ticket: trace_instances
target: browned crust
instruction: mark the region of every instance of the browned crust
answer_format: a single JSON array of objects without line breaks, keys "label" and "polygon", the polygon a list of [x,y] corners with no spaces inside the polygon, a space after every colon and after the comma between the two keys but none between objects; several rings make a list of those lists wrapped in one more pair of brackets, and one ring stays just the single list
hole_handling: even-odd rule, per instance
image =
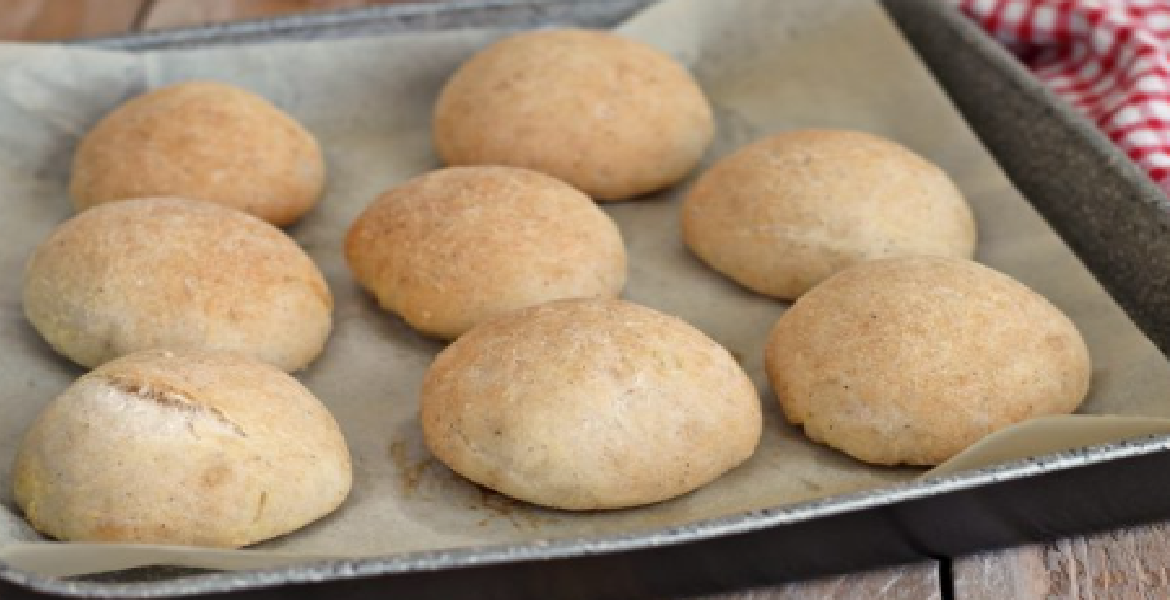
[{"label": "browned crust", "polygon": [[620,234],[615,223],[584,194],[553,178],[525,169],[494,167],[450,167],[422,175],[385,192],[355,220],[346,237],[346,257],[356,279],[376,296],[381,306],[402,316],[413,327],[429,335],[452,339],[485,319],[516,309],[566,297],[616,297],[626,281],[626,255]]},{"label": "browned crust", "polygon": [[711,110],[699,86],[683,66],[655,48],[606,32],[566,29],[531,32],[511,36],[480,52],[462,66],[446,84],[436,104],[433,123],[436,150],[447,165],[499,164],[534,169],[564,180],[598,200],[620,200],[664,188],[683,178],[699,161],[715,130]]},{"label": "browned crust", "polygon": [[303,368],[320,353],[330,330],[333,301],[323,276],[305,252],[283,232],[251,216],[213,204],[173,198],[155,198],[107,204],[79,214],[56,229],[35,251],[26,270],[23,294],[24,311],[34,326],[55,349],[82,365],[94,367],[123,354],[151,348],[232,350],[248,353],[288,371]]},{"label": "browned crust", "polygon": [[70,191],[78,211],[103,203],[143,197],[178,196],[207,201],[238,209],[279,226],[292,224],[317,203],[325,185],[325,166],[321,151],[314,137],[290,116],[251,92],[226,84],[198,81],[163,87],[132,99],[107,114],[82,140],[74,157]]}]

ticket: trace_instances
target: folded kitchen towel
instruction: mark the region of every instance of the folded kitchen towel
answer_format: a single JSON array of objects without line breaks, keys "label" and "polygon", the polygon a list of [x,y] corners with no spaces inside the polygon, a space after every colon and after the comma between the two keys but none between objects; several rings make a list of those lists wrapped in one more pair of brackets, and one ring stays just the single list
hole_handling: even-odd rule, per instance
[{"label": "folded kitchen towel", "polygon": [[950,0],[1011,51],[1057,94],[1065,99],[1094,122],[1166,191],[1170,192],[1170,7],[1168,0]]}]

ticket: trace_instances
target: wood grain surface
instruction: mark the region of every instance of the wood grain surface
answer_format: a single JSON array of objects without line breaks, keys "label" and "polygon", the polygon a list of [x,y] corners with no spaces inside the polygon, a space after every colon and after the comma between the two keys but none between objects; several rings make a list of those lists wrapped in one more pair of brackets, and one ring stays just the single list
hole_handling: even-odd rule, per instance
[{"label": "wood grain surface", "polygon": [[152,8],[142,23],[143,29],[159,29],[181,27],[234,20],[247,19],[313,11],[343,9],[380,4],[402,3],[402,0],[200,0],[155,0]]},{"label": "wood grain surface", "polygon": [[[931,561],[899,567],[708,597],[704,600],[844,600],[857,598],[864,600],[1014,600],[1170,598],[1170,524],[1160,524],[1087,537],[1068,538],[1048,545],[1034,545],[977,555],[942,564]],[[398,2],[404,0],[0,0],[0,40],[40,41],[109,35],[139,30],[190,26],[240,19]]]},{"label": "wood grain surface", "polygon": [[805,600],[942,600],[942,587],[939,580],[940,570],[934,560],[920,563],[843,576],[825,578],[773,587],[759,588],[728,594],[705,597],[701,600]]},{"label": "wood grain surface", "polygon": [[1067,538],[1048,545],[1032,545],[959,559],[952,566],[954,596],[955,600],[996,600],[1010,598],[1047,600],[1056,598],[1111,599],[1115,598],[1154,599],[1170,598],[1170,528],[1164,525],[1130,528],[1094,536]]},{"label": "wood grain surface", "polygon": [[115,34],[133,30],[148,6],[150,0],[0,0],[0,40],[47,41]]}]

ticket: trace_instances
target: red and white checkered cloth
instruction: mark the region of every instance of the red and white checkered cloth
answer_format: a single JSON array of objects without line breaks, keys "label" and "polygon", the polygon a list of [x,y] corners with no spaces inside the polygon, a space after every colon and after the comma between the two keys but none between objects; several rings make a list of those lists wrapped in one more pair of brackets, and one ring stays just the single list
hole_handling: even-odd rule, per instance
[{"label": "red and white checkered cloth", "polygon": [[1001,41],[1056,93],[1063,97],[1092,120],[1166,191],[1170,192],[1170,20],[1170,0],[951,0],[995,38]]}]

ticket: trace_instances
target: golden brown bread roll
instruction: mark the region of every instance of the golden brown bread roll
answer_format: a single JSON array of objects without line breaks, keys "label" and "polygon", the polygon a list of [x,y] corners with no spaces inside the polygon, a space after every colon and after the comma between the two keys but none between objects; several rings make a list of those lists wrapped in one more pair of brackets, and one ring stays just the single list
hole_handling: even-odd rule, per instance
[{"label": "golden brown bread roll", "polygon": [[443,88],[434,112],[434,139],[439,154],[448,165],[496,164],[530,168],[564,180],[598,200],[619,200],[658,190],[679,181],[697,164],[712,136],[714,127],[711,110],[699,87],[687,70],[667,55],[648,46],[607,32],[566,29],[519,33],[494,44],[464,63]]},{"label": "golden brown bread roll", "polygon": [[861,132],[808,130],[775,134],[738,150],[703,173],[684,201],[682,219],[684,242],[705,263],[748,288],[765,295],[793,299],[837,271],[867,259],[924,254],[971,259],[976,243],[976,222],[961,193],[942,170],[895,143]]},{"label": "golden brown bread roll", "polygon": [[562,182],[536,172],[508,167],[459,167],[437,170],[403,183],[380,196],[352,225],[346,241],[346,256],[357,280],[374,294],[383,307],[402,316],[415,330],[451,340],[481,321],[504,312],[560,298],[579,297],[617,297],[626,279],[626,257],[619,231],[613,221],[586,196]]},{"label": "golden brown bread roll", "polygon": [[788,420],[803,425],[808,436],[867,462],[882,464],[936,465],[992,432],[1030,417],[1073,412],[1087,394],[1091,371],[1089,353],[1075,325],[1047,300],[1011,278],[971,261],[934,257],[909,257],[865,262],[838,273],[799,299],[774,325],[766,351],[767,373]]},{"label": "golden brown bread roll", "polygon": [[60,540],[153,543],[238,548],[290,532],[331,512],[343,502],[351,486],[351,462],[344,438],[329,411],[293,378],[272,367],[241,355],[226,353],[149,351],[122,357],[80,378],[44,409],[22,440],[13,470],[15,499],[33,527]]},{"label": "golden brown bread roll", "polygon": [[148,349],[228,350],[242,352],[289,371],[302,369],[320,353],[331,329],[332,297],[321,273],[301,248],[280,230],[249,215],[214,204],[174,198],[132,200],[99,206],[77,215],[57,228],[36,250],[26,269],[23,292],[24,314],[54,349],[83,366],[94,367],[121,355]]},{"label": "golden brown bread roll", "polygon": [[128,101],[110,112],[82,140],[74,158],[70,189],[76,208],[82,210],[101,203],[144,197],[177,196],[207,201],[242,210],[278,226],[292,224],[317,203],[325,183],[325,164],[315,138],[291,117],[255,94],[233,86],[210,82],[188,82],[156,89]]},{"label": "golden brown bread roll", "polygon": [[750,457],[759,441],[762,425],[760,403],[752,382],[726,350],[683,321],[637,305],[616,300],[560,300],[517,311],[481,324],[439,354],[424,378],[421,400],[421,420],[425,443],[439,459],[466,478],[510,496],[533,503],[571,510],[622,508],[666,500],[703,486]]}]

